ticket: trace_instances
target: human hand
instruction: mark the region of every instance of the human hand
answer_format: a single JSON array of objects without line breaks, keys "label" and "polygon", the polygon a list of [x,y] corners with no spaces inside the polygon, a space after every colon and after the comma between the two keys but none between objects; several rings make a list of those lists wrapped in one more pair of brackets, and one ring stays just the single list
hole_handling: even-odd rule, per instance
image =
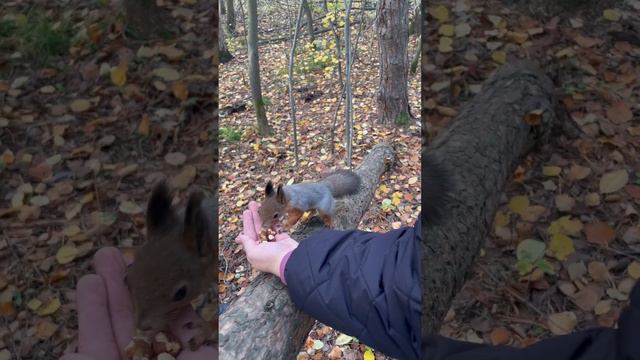
[{"label": "human hand", "polygon": [[[65,355],[62,359],[75,360],[126,359],[125,348],[134,336],[135,330],[133,309],[125,280],[126,268],[126,262],[119,250],[108,246],[96,252],[93,261],[96,274],[85,275],[77,283],[77,300],[79,331],[78,353]],[[184,350],[178,356],[178,360],[191,360],[218,359],[218,352],[215,348],[204,346],[193,352],[189,350],[188,342],[195,335],[193,330],[188,328],[189,324],[198,316],[191,307],[187,307],[175,322],[170,323],[171,332],[177,336],[181,343]]]},{"label": "human hand", "polygon": [[249,204],[249,209],[243,212],[243,230],[234,241],[243,245],[249,262],[255,269],[265,272],[268,272],[280,277],[280,264],[285,256],[298,247],[298,242],[293,239],[286,233],[280,233],[276,235],[274,242],[259,242],[259,237],[261,226],[261,221],[258,212],[259,204],[252,200]]}]

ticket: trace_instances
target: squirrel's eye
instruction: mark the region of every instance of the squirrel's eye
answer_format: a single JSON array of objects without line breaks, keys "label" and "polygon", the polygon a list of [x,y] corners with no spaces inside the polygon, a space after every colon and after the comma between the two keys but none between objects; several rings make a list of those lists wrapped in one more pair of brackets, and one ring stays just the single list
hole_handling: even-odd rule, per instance
[{"label": "squirrel's eye", "polygon": [[186,286],[181,286],[175,293],[173,299],[174,302],[177,302],[182,300],[186,297],[187,291],[187,290]]},{"label": "squirrel's eye", "polygon": [[274,219],[277,218],[278,218],[279,214],[277,213],[274,214]]}]

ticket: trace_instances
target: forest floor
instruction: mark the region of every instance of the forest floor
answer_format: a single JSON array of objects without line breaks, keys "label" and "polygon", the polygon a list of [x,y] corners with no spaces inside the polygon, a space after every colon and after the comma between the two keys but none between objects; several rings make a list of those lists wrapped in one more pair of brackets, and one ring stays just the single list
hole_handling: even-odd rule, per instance
[{"label": "forest floor", "polygon": [[[473,342],[524,346],[549,336],[599,326],[612,327],[628,300],[629,291],[640,276],[640,228],[638,224],[638,207],[640,203],[640,97],[640,2],[636,0],[622,1],[474,1],[435,1],[429,3],[426,70],[428,82],[424,84],[428,120],[436,133],[447,127],[455,115],[481,88],[483,82],[502,64],[517,58],[530,58],[540,61],[557,86],[557,94],[568,115],[564,128],[574,128],[572,133],[560,131],[522,162],[505,190],[490,236],[476,264],[471,278],[458,295],[441,328],[441,334]],[[538,267],[524,276],[516,270],[518,248],[536,249],[552,270],[552,274],[545,273]]]},{"label": "forest floor", "polygon": [[[274,134],[262,138],[257,134],[249,84],[247,54],[242,35],[226,38],[234,59],[220,67],[220,225],[220,249],[221,253],[219,294],[222,312],[233,299],[241,295],[246,287],[258,273],[250,267],[240,245],[233,243],[242,226],[241,215],[251,200],[261,201],[266,182],[282,183],[318,180],[319,174],[337,168],[344,168],[346,150],[342,142],[344,134],[344,109],[341,105],[338,115],[335,140],[330,141],[331,126],[341,90],[337,72],[329,62],[336,50],[331,47],[334,37],[330,31],[317,35],[318,49],[309,48],[309,37],[303,36],[299,41],[295,68],[311,68],[294,74],[298,141],[300,164],[294,165],[293,140],[287,81],[287,64],[290,47],[289,41],[268,42],[264,39],[286,36],[286,8],[268,9],[260,8],[259,32],[261,41],[265,41],[260,47],[260,67],[263,96],[266,100],[267,115]],[[375,100],[379,77],[376,33],[372,23],[375,12],[369,10],[357,48],[357,56],[352,69],[354,134],[353,141],[354,166],[358,166],[363,158],[376,143],[387,142],[394,144],[398,160],[392,169],[383,175],[369,209],[362,219],[359,229],[371,231],[387,231],[403,226],[413,226],[420,211],[420,121],[412,120],[404,127],[378,125]],[[348,336],[339,334],[328,326],[316,324],[298,358],[326,359],[331,358],[361,359],[367,351],[366,347]],[[412,114],[419,117],[420,101],[419,74],[410,75],[409,97]],[[418,38],[413,35],[410,39],[409,54],[410,58],[415,54]],[[354,23],[352,33],[354,44],[360,27]],[[354,21],[360,19],[358,12],[354,11]],[[376,353],[376,359],[387,358]],[[331,146],[335,147],[335,154],[331,154]],[[383,202],[389,202],[389,207],[383,207]]]},{"label": "forest floor", "polygon": [[211,195],[213,183],[213,158],[212,145],[215,78],[211,25],[212,5],[208,0],[167,1],[161,6],[177,25],[174,34],[157,41],[138,41],[124,33],[122,21],[109,1],[42,2],[2,1],[0,6],[0,144],[0,358],[57,358],[65,352],[77,350],[77,325],[75,287],[79,277],[92,271],[91,256],[102,246],[117,246],[126,250],[143,242],[146,204],[153,185],[162,178],[168,178],[176,190],[176,196],[183,201],[187,192],[196,187]]}]

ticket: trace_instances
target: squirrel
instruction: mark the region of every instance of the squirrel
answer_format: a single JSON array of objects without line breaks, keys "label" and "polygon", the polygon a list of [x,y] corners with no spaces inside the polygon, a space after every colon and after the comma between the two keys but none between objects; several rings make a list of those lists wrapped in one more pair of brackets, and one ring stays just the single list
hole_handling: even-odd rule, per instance
[{"label": "squirrel", "polygon": [[[208,199],[203,202],[202,192],[191,193],[186,208],[178,211],[172,207],[172,195],[165,182],[161,182],[154,189],[147,206],[146,222],[147,228],[145,244],[136,252],[135,260],[127,269],[126,279],[134,308],[136,328],[146,337],[152,338],[159,332],[167,329],[168,323],[176,318],[185,306],[190,306],[191,301],[206,292],[215,279],[218,258],[217,237],[215,233],[216,199]],[[190,344],[191,349],[199,348],[213,334],[207,323],[202,319],[202,323],[194,325],[197,335]]]},{"label": "squirrel", "polygon": [[287,219],[286,230],[290,228],[297,223],[305,211],[316,210],[325,224],[330,228],[335,210],[335,200],[342,197],[356,194],[359,190],[361,183],[361,177],[351,170],[336,170],[317,182],[306,182],[284,186],[280,183],[275,190],[272,182],[268,181],[265,188],[265,196],[261,204],[259,212],[263,227],[274,229],[281,224],[286,212]]}]

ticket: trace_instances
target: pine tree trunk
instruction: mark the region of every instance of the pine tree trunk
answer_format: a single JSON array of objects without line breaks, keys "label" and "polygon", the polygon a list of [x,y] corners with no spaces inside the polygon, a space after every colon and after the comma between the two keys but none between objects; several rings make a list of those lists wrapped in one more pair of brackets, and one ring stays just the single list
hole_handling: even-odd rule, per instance
[{"label": "pine tree trunk", "polygon": [[379,88],[377,94],[378,122],[385,123],[405,124],[409,121],[408,104],[408,58],[407,54],[408,38],[408,0],[380,0],[377,11],[378,20],[377,25],[378,42],[379,46],[380,76]]},{"label": "pine tree trunk", "polygon": [[267,120],[264,100],[261,91],[260,72],[258,47],[257,8],[257,0],[248,0],[248,37],[247,41],[250,79],[252,97],[255,110],[258,128],[258,133],[262,136],[268,135],[271,131]]}]

